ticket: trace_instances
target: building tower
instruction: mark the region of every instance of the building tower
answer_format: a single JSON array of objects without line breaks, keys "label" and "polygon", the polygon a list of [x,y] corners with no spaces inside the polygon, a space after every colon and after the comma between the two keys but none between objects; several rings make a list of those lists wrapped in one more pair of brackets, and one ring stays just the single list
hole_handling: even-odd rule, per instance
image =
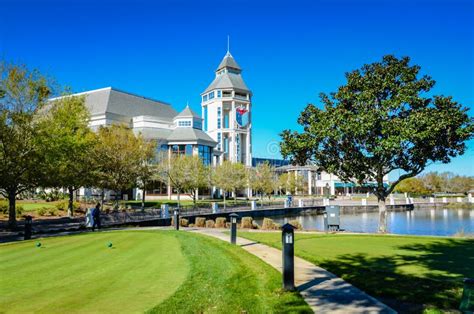
[{"label": "building tower", "polygon": [[213,81],[202,94],[202,106],[203,128],[208,134],[212,138],[218,143],[217,148],[222,154],[219,159],[219,163],[225,160],[229,160],[233,162],[240,162],[249,167],[252,165],[251,126],[251,101],[252,93],[246,85],[241,76],[241,69],[228,50],[226,54],[215,72],[215,77]]}]

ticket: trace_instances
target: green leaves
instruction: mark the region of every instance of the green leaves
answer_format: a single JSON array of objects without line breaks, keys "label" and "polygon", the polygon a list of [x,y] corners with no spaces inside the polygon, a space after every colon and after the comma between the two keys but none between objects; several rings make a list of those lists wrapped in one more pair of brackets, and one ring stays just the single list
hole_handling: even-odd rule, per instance
[{"label": "green leaves", "polygon": [[384,198],[393,188],[383,188],[383,176],[396,169],[400,169],[407,173],[405,177],[413,176],[421,172],[429,162],[449,162],[451,158],[465,152],[465,140],[472,138],[474,127],[473,119],[467,116],[467,110],[450,97],[438,96],[431,98],[424,95],[436,84],[429,76],[420,76],[420,66],[411,66],[408,56],[400,59],[388,54],[379,62],[364,65],[362,68],[346,74],[347,83],[330,95],[320,94],[324,110],[309,104],[301,114],[298,120],[304,131],[300,133],[286,130],[281,133],[282,140],[281,149],[283,156],[292,158],[295,163],[315,162],[323,168],[339,176],[342,180],[363,182],[369,180],[375,180],[379,183],[376,193]]}]

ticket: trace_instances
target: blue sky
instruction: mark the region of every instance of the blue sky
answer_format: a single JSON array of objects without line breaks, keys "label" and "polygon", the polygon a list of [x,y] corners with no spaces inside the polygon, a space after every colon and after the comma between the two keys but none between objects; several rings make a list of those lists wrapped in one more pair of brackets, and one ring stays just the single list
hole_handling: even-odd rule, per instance
[{"label": "blue sky", "polygon": [[[254,93],[253,110],[254,157],[280,157],[275,148],[281,130],[288,128],[295,129],[297,116],[309,102],[319,104],[318,93],[335,91],[344,81],[344,73],[367,63],[379,60],[383,54],[407,55],[438,82],[432,93],[453,96],[455,100],[470,108],[470,116],[474,115],[474,2],[469,0],[433,1],[316,1],[112,1],[46,1],[0,0],[0,58],[38,68],[78,92],[109,86],[169,102],[179,111],[188,103],[200,113],[200,94],[213,79],[216,67],[226,52],[227,35],[231,35],[231,52],[243,69],[243,77]],[[451,164],[429,166],[428,171],[450,171],[474,176],[474,141],[470,141],[466,154],[453,160]]]}]

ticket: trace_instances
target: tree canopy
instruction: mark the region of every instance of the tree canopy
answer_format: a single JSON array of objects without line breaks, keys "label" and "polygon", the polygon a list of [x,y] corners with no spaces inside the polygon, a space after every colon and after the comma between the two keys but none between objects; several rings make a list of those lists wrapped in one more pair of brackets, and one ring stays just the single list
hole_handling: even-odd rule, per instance
[{"label": "tree canopy", "polygon": [[41,178],[41,170],[44,163],[44,158],[41,145],[38,141],[39,127],[36,117],[37,111],[43,107],[47,100],[52,94],[54,89],[51,81],[36,70],[31,70],[24,66],[0,62],[0,193],[9,199],[9,227],[13,229],[16,225],[16,196],[37,186]]},{"label": "tree canopy", "polygon": [[[320,93],[323,109],[310,103],[301,114],[297,122],[303,127],[303,132],[282,131],[281,151],[283,156],[292,158],[294,162],[303,164],[309,161],[316,163],[327,171],[336,175],[344,181],[356,181],[361,184],[371,180],[378,182],[374,192],[378,199],[380,216],[379,231],[386,232],[385,198],[401,180],[418,175],[429,164],[435,162],[448,163],[454,157],[464,153],[466,148],[465,141],[472,138],[474,127],[473,119],[468,116],[467,109],[450,97],[442,96],[432,96],[429,92],[435,84],[434,80],[426,75],[420,75],[420,66],[411,65],[408,57],[398,58],[388,54],[379,62],[364,65],[362,68],[346,73],[346,84],[338,88],[337,92],[328,94]],[[389,187],[383,185],[383,177],[393,171],[400,169],[405,173]]]}]

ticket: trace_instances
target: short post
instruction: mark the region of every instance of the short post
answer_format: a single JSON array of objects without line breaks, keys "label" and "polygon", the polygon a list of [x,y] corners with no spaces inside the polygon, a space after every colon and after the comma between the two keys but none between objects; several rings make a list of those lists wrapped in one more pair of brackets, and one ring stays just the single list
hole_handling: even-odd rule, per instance
[{"label": "short post", "polygon": [[361,201],[361,205],[363,206],[367,206],[367,199],[366,198],[362,198]]},{"label": "short post", "polygon": [[31,239],[32,229],[32,216],[29,216],[29,215],[25,217],[24,234],[24,240],[27,240]]},{"label": "short post", "polygon": [[465,278],[464,281],[464,285],[463,292],[460,305],[459,310],[464,313],[473,313],[474,311],[474,278]]},{"label": "short post", "polygon": [[462,197],[457,197],[457,201],[458,203],[462,203],[463,201]]},{"label": "short post", "polygon": [[298,207],[301,207],[299,208],[304,207],[304,204],[303,199],[299,199],[298,202]]},{"label": "short post", "polygon": [[174,212],[174,220],[175,230],[179,230],[180,224],[180,218],[179,211],[177,208]]},{"label": "short post", "polygon": [[434,203],[435,201],[434,197],[430,197],[429,200],[430,203]]},{"label": "short post", "polygon": [[257,205],[255,200],[252,200],[250,201],[251,205],[251,210],[256,210],[257,209]]},{"label": "short post", "polygon": [[443,197],[442,200],[443,203],[447,203],[447,197]]},{"label": "short post", "polygon": [[283,251],[282,249],[283,272],[283,289],[289,291],[295,290],[294,281],[294,227],[288,223],[282,226],[282,243]]},{"label": "short post", "polygon": [[216,202],[212,202],[211,205],[212,203],[211,207],[212,205],[212,213],[219,213],[218,203]]},{"label": "short post", "polygon": [[168,204],[162,204],[161,207],[161,217],[164,218],[169,218],[169,213]]},{"label": "short post", "polygon": [[390,197],[389,202],[390,200],[390,205],[393,206],[395,205],[395,201],[393,197]]},{"label": "short post", "polygon": [[233,213],[229,215],[231,223],[231,242],[232,244],[236,244],[236,240],[237,224],[237,220],[239,216],[237,214]]},{"label": "short post", "polygon": [[328,215],[327,211],[324,211],[323,214],[324,230],[327,234],[328,230],[329,232],[328,227]]}]

